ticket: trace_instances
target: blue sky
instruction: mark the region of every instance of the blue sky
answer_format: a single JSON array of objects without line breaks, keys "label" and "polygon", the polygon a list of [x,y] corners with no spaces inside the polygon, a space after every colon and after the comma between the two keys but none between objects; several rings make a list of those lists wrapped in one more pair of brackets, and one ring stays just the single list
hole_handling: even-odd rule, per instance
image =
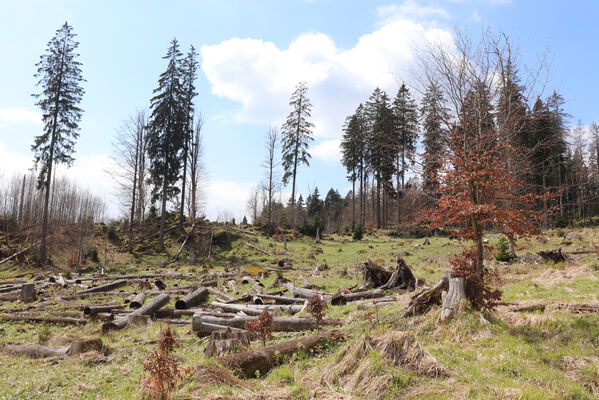
[{"label": "blue sky", "polygon": [[477,34],[486,26],[507,32],[520,47],[523,60],[533,67],[546,51],[552,71],[546,93],[555,88],[567,99],[566,110],[586,125],[599,118],[599,81],[596,76],[599,59],[596,43],[599,1],[422,0],[394,1],[309,0],[235,1],[1,1],[0,23],[0,175],[6,177],[31,166],[30,146],[34,136],[40,133],[39,113],[30,94],[35,92],[34,66],[57,28],[66,20],[72,25],[78,36],[86,92],[82,106],[85,111],[74,167],[65,172],[107,200],[111,216],[118,214],[111,178],[103,171],[109,167],[114,130],[137,109],[147,107],[158,77],[165,67],[162,58],[172,37],[179,39],[184,51],[192,44],[202,53],[196,105],[207,118],[204,128],[205,162],[209,175],[207,214],[211,217],[225,209],[240,217],[244,214],[246,195],[263,177],[264,137],[269,124],[279,125],[289,110],[287,102],[294,85],[301,80],[309,81],[315,127],[312,165],[299,171],[298,190],[304,194],[317,185],[322,193],[332,186],[345,193],[350,188],[338,159],[338,143],[343,119],[378,85],[393,95],[398,87],[398,78],[414,85],[414,49],[427,35],[438,34],[450,40],[455,25]]}]

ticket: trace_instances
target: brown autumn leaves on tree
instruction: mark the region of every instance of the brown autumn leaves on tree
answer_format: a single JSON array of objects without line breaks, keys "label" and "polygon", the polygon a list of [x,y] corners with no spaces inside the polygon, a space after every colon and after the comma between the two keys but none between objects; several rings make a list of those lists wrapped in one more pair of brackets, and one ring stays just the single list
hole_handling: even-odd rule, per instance
[{"label": "brown autumn leaves on tree", "polygon": [[533,208],[535,202],[545,199],[547,195],[534,194],[516,177],[512,161],[515,156],[514,138],[525,125],[523,114],[517,111],[520,104],[507,102],[498,112],[502,112],[502,118],[494,119],[493,101],[513,97],[515,88],[514,80],[515,62],[509,40],[505,35],[495,36],[486,32],[478,43],[474,43],[467,36],[457,35],[455,53],[438,44],[429,45],[426,59],[426,76],[430,82],[440,86],[453,108],[453,118],[446,123],[450,127],[447,150],[440,156],[441,168],[438,174],[438,200],[426,219],[434,227],[443,227],[452,231],[460,240],[472,241],[472,248],[466,248],[460,256],[451,260],[454,276],[466,277],[466,295],[473,305],[479,308],[492,308],[501,297],[501,292],[491,287],[489,270],[484,264],[484,234],[491,226],[500,231],[513,243],[516,238],[535,234],[540,213]]}]

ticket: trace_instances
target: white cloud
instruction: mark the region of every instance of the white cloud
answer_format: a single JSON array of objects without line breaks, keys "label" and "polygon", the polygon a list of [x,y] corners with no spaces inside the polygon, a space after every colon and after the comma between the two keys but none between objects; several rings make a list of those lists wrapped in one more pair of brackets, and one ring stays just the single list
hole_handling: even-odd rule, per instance
[{"label": "white cloud", "polygon": [[231,181],[219,180],[209,180],[207,185],[206,202],[206,214],[209,219],[215,220],[220,212],[226,211],[232,213],[233,216],[240,221],[243,216],[248,214],[246,205],[251,191],[256,185],[252,183],[239,183]]},{"label": "white cloud", "polygon": [[387,22],[399,19],[408,19],[420,21],[428,21],[432,19],[449,19],[451,16],[448,11],[441,7],[434,5],[424,5],[412,0],[408,0],[401,4],[394,4],[378,7],[376,11],[380,19]]},{"label": "white cloud", "polygon": [[408,81],[410,74],[410,64],[414,59],[417,48],[427,39],[437,38],[444,43],[452,43],[452,35],[447,31],[404,19],[396,19],[385,23],[373,32],[361,36],[353,48],[347,49],[339,48],[330,37],[321,33],[302,34],[285,49],[281,49],[271,42],[250,38],[232,38],[215,45],[203,46],[201,50],[203,61],[202,68],[211,85],[213,94],[241,103],[241,107],[233,115],[238,122],[271,123],[279,125],[289,112],[288,99],[298,81],[307,81],[310,89],[308,94],[313,106],[312,113],[316,136],[325,139],[339,138],[344,118],[355,110],[358,104],[365,101],[376,86],[384,88],[392,97],[397,89],[397,76]]},{"label": "white cloud", "polygon": [[444,0],[451,3],[476,3],[494,7],[496,6],[500,6],[509,5],[513,4],[513,0]]},{"label": "white cloud", "polygon": [[339,162],[341,158],[340,140],[334,139],[332,140],[324,140],[312,147],[310,151],[313,157],[320,159],[324,161],[333,162]]},{"label": "white cloud", "polygon": [[16,124],[27,123],[31,123],[39,125],[43,124],[42,123],[42,115],[38,112],[33,111],[26,109],[13,107],[9,108],[0,109],[0,122]]},{"label": "white cloud", "polygon": [[482,22],[482,19],[479,13],[475,10],[472,14],[470,18],[473,21],[478,23]]}]

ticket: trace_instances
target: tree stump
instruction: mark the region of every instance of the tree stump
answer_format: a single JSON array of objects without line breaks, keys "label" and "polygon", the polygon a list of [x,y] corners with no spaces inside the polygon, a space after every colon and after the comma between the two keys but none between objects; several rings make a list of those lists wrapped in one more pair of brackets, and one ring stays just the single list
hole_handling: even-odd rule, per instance
[{"label": "tree stump", "polygon": [[247,350],[250,348],[250,337],[249,332],[240,330],[232,331],[230,327],[226,329],[217,331],[211,333],[211,338],[205,349],[204,354],[205,357],[218,357]]},{"label": "tree stump", "polygon": [[101,338],[94,338],[92,339],[88,339],[76,340],[72,342],[67,352],[68,356],[69,355],[84,353],[91,351],[96,351],[99,353],[103,353],[107,352],[107,348],[104,347]]},{"label": "tree stump", "polygon": [[443,302],[441,314],[441,319],[442,321],[448,318],[452,315],[455,310],[456,306],[464,299],[466,299],[465,288],[465,277],[451,277],[448,281],[449,290],[446,292],[442,292],[442,300]]},{"label": "tree stump", "polygon": [[424,289],[413,296],[410,301],[404,314],[404,317],[422,314],[429,310],[434,304],[438,304],[442,296],[442,292],[449,288],[450,273],[446,272],[438,283],[434,286],[432,288]]},{"label": "tree stump", "polygon": [[400,289],[405,289],[409,291],[415,290],[416,286],[416,279],[409,267],[400,256],[397,261],[397,265],[390,278],[384,285],[380,286],[380,289],[389,289],[393,288]]},{"label": "tree stump", "polygon": [[29,302],[33,301],[37,298],[35,290],[34,283],[27,283],[22,285],[21,293],[20,296],[19,300],[23,302]]}]

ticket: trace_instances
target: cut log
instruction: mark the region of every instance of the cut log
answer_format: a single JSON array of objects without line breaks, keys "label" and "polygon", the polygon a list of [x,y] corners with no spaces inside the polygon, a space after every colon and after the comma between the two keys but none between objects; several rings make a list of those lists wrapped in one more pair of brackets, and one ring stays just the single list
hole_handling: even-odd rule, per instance
[{"label": "cut log", "polygon": [[125,280],[119,280],[121,281],[112,282],[107,284],[94,287],[81,291],[80,291],[75,294],[85,294],[90,293],[107,292],[127,285],[127,281]]},{"label": "cut log", "polygon": [[34,316],[19,315],[5,314],[0,314],[0,320],[9,321],[17,321],[36,322],[55,323],[59,324],[76,325],[85,325],[87,321],[83,319],[64,317],[56,317]]},{"label": "cut log", "polygon": [[212,295],[217,296],[224,300],[229,301],[234,301],[237,299],[236,298],[227,294],[226,294],[219,290],[209,287],[207,287],[207,289]]},{"label": "cut log", "polygon": [[96,351],[105,355],[108,353],[108,349],[104,346],[100,338],[94,338],[90,339],[81,339],[73,341],[68,349],[67,354],[70,355],[85,353],[91,351]]},{"label": "cut log", "polygon": [[100,313],[110,312],[115,309],[120,309],[124,308],[124,305],[120,304],[107,304],[109,305],[91,306],[86,306],[83,311],[84,315],[88,316],[93,317]]},{"label": "cut log", "polygon": [[287,296],[282,296],[266,294],[257,295],[264,300],[267,300],[274,301],[275,304],[303,304],[305,299],[298,298]]},{"label": "cut log", "polygon": [[204,351],[204,357],[220,357],[229,354],[244,351],[250,348],[250,337],[249,332],[237,330],[233,331],[229,328],[217,331],[211,333],[211,338]]},{"label": "cut log", "polygon": [[152,300],[140,308],[128,314],[119,317],[113,321],[107,322],[102,325],[102,331],[107,332],[111,330],[117,330],[125,328],[128,324],[139,316],[146,315],[151,316],[158,310],[166,305],[170,301],[170,297],[167,293],[163,293]]},{"label": "cut log", "polygon": [[373,289],[375,290],[364,291],[346,294],[343,294],[343,296],[347,302],[351,302],[359,300],[366,299],[380,298],[384,296],[384,291],[380,289]]},{"label": "cut log", "polygon": [[424,313],[430,309],[432,305],[440,303],[442,292],[448,290],[450,276],[449,272],[446,272],[438,283],[431,288],[427,288],[422,290],[413,296],[412,296],[404,314],[404,317],[417,315]]},{"label": "cut log", "polygon": [[273,254],[263,249],[248,242],[244,242],[245,245],[250,248],[257,251],[262,253],[271,257],[273,256]]},{"label": "cut log", "polygon": [[289,355],[301,350],[302,351],[310,350],[327,343],[338,340],[344,337],[340,331],[333,330],[306,337],[299,339],[268,346],[255,350],[251,350],[218,358],[217,361],[224,366],[238,371],[245,376],[254,376],[257,371],[263,371],[273,367],[276,363],[281,362]]},{"label": "cut log", "polygon": [[[294,331],[311,330],[316,329],[323,325],[340,325],[342,321],[336,320],[324,320],[319,324],[317,319],[306,318],[273,317],[272,331]],[[233,318],[221,318],[195,314],[193,318],[192,323],[192,328],[195,332],[200,330],[199,325],[203,322],[224,326],[235,327],[241,329],[245,329],[245,323],[249,321],[253,321],[257,320],[258,316],[237,316]]]},{"label": "cut log", "polygon": [[242,329],[215,324],[200,321],[194,324],[192,321],[192,330],[199,336],[203,336],[211,334],[213,332],[220,331],[228,329],[235,331],[239,331],[248,332],[244,329]]},{"label": "cut log", "polygon": [[226,282],[226,285],[230,287],[234,294],[239,294],[239,288],[235,280],[230,280]]},{"label": "cut log", "polygon": [[336,305],[343,305],[347,304],[347,301],[346,296],[340,293],[336,293],[331,296],[328,296],[324,299],[327,304]]},{"label": "cut log", "polygon": [[216,302],[212,302],[211,307],[215,308],[219,308],[225,311],[232,312],[242,312],[248,315],[253,315],[257,316],[261,314],[264,309],[271,311],[280,310],[292,315],[300,312],[303,310],[303,306],[299,305],[257,305],[253,304],[243,305],[222,303]]},{"label": "cut log", "polygon": [[23,284],[21,288],[20,301],[25,302],[31,302],[35,300],[37,296],[36,297],[35,287],[34,283],[25,283],[27,284]]},{"label": "cut log", "polygon": [[140,292],[142,293],[137,294],[129,304],[129,308],[134,309],[139,309],[144,303],[146,297],[146,293]]},{"label": "cut log", "polygon": [[199,304],[204,301],[208,298],[208,291],[205,287],[201,287],[186,296],[182,299],[176,301],[175,306],[176,309],[181,309],[181,310],[189,308]]},{"label": "cut log", "polygon": [[451,277],[448,282],[449,290],[446,292],[442,292],[442,298],[443,302],[441,314],[441,321],[451,317],[456,307],[462,300],[466,299],[465,286],[465,277]]},{"label": "cut log", "polygon": [[3,352],[9,355],[24,356],[35,359],[51,357],[62,356],[66,356],[70,346],[52,346],[30,345],[8,345],[3,348]]},{"label": "cut log", "polygon": [[290,283],[288,283],[284,285],[285,288],[296,297],[299,297],[305,299],[309,299],[315,295],[318,295],[322,297],[322,296],[331,295],[330,293],[326,293],[314,291],[314,290],[297,287]]}]

